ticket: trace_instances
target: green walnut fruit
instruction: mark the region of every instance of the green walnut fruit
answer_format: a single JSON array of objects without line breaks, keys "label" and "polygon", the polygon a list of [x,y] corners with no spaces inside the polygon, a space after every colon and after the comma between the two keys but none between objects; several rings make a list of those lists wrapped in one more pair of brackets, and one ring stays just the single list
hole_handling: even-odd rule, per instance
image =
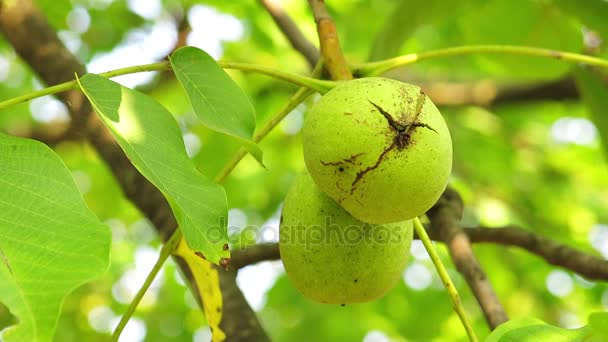
[{"label": "green walnut fruit", "polygon": [[364,223],[354,218],[334,201],[322,192],[308,174],[303,174],[297,177],[287,195],[283,206],[280,227],[280,254],[288,277],[296,288],[305,296],[318,302],[340,304],[364,302],[379,298],[395,286],[400,279],[406,263],[413,235],[412,221],[381,225]]},{"label": "green walnut fruit", "polygon": [[313,107],[305,119],[303,130],[303,143],[306,166],[318,186],[357,219],[375,224],[396,222],[422,215],[435,203],[446,188],[452,165],[452,146],[450,134],[443,118],[437,108],[419,87],[387,78],[363,78],[342,83],[325,94]]}]

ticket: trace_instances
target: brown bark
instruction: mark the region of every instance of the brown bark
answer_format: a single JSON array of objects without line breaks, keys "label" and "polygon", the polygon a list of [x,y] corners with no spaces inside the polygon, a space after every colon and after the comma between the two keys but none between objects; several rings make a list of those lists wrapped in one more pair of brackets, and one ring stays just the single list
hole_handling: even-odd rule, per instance
[{"label": "brown bark", "polygon": [[286,12],[278,0],[258,0],[261,4],[271,16],[277,26],[283,33],[294,49],[300,53],[307,61],[311,68],[317,64],[319,57],[319,51],[304,35]]},{"label": "brown bark", "polygon": [[438,231],[441,239],[447,246],[453,261],[458,271],[462,274],[477,300],[489,326],[492,330],[499,325],[507,321],[508,317],[497,296],[490,282],[474,254],[468,237],[460,226],[460,221],[464,207],[461,199],[458,193],[452,189],[448,188],[434,207],[429,210],[427,214],[431,222],[430,229]]},{"label": "brown bark", "polygon": [[335,24],[328,12],[326,8],[324,0],[308,0],[309,4],[314,16],[317,28],[320,46],[320,50],[324,66],[331,76],[333,80],[349,80],[353,78],[351,71],[341,49],[337,31]]}]

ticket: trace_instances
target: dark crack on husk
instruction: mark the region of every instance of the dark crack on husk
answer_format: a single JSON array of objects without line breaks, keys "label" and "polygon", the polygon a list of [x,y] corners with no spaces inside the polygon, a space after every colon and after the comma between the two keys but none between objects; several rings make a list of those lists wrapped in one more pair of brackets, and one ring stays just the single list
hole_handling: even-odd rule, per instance
[{"label": "dark crack on husk", "polygon": [[346,163],[354,163],[358,157],[362,156],[365,153],[359,153],[357,154],[352,155],[348,158],[346,158],[340,161],[334,162],[329,162],[319,161],[325,166],[337,166]]},{"label": "dark crack on husk", "polygon": [[379,167],[380,163],[384,160],[388,153],[396,147],[401,150],[410,144],[411,140],[411,130],[419,127],[423,127],[433,131],[438,134],[438,132],[428,124],[417,121],[421,113],[426,100],[426,95],[421,90],[419,94],[416,106],[414,118],[411,123],[401,123],[394,119],[394,118],[391,114],[375,103],[368,99],[368,100],[386,119],[391,129],[395,131],[395,136],[391,145],[384,149],[374,164],[358,172],[354,180],[351,185],[351,194],[353,194],[356,189],[358,182],[368,173]]}]

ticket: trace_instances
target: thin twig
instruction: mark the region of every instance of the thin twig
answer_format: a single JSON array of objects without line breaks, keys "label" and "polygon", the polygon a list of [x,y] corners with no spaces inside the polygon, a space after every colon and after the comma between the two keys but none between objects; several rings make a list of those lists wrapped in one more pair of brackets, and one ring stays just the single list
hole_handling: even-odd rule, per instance
[{"label": "thin twig", "polygon": [[457,192],[448,188],[437,203],[426,213],[431,222],[430,230],[438,231],[442,241],[446,244],[456,268],[462,274],[477,300],[489,326],[492,330],[499,325],[507,321],[508,317],[491,284],[484,271],[474,255],[469,239],[460,226],[460,221],[463,210],[463,204],[461,199]]},{"label": "thin twig", "polygon": [[147,276],[144,282],[129,305],[129,306],[121,318],[114,331],[111,340],[114,341],[118,341],[121,334],[128,322],[135,312],[137,307],[159,272],[162,268],[165,262],[177,247],[181,238],[181,232],[178,228],[168,241],[163,245],[159,256],[155,264]]},{"label": "thin twig", "polygon": [[[259,142],[288,114],[299,104],[312,94],[312,90],[302,87],[293,95],[287,101],[271,118],[260,131],[260,133],[256,133],[253,138],[253,142]],[[227,177],[244,157],[247,153],[246,148],[240,148],[237,152],[226,164],[214,179],[215,182],[219,183],[223,183]]]},{"label": "thin twig", "polygon": [[452,301],[453,306],[463,325],[466,331],[470,341],[475,342],[478,340],[464,309],[457,290],[450,278],[448,273],[443,264],[423,226],[417,217],[413,220],[415,232],[421,240],[433,263]]},{"label": "thin twig", "polygon": [[566,61],[573,63],[580,63],[599,67],[608,68],[608,60],[601,58],[569,52],[528,46],[496,45],[465,45],[403,55],[393,58],[380,61],[367,63],[356,66],[353,70],[356,75],[361,77],[378,76],[390,70],[418,62],[422,60],[465,55],[490,53],[506,55],[511,55],[534,56]]},{"label": "thin twig", "polygon": [[321,53],[325,66],[334,80],[349,80],[353,78],[351,71],[341,49],[335,24],[333,21],[326,8],[323,0],[308,0],[309,4],[314,16],[318,33]]},{"label": "thin twig", "polygon": [[294,49],[304,56],[310,66],[314,67],[317,63],[319,59],[319,51],[304,35],[298,27],[286,12],[279,0],[259,0],[260,3],[271,16],[276,24],[288,40]]},{"label": "thin twig", "polygon": [[[264,66],[244,63],[228,62],[221,61],[217,64],[226,69],[234,69],[247,72],[255,72],[313,89],[322,94],[335,86],[335,82],[313,78],[285,72]],[[28,101],[42,96],[51,95],[71,90],[77,89],[77,80],[71,80],[52,86],[16,97],[0,102],[0,109],[5,109],[14,105]],[[123,75],[142,72],[153,71],[162,71],[171,70],[171,64],[167,61],[126,67],[97,74],[103,77],[110,78]]]},{"label": "thin twig", "polygon": [[[252,140],[257,143],[266,137],[293,109],[313,93],[312,90],[303,87],[297,90],[277,112],[273,114],[263,127],[256,131]],[[227,177],[234,169],[247,153],[244,148],[240,148],[234,156],[228,161],[224,167],[213,180],[218,183],[223,183]],[[312,77],[316,77],[319,76],[322,70],[322,63],[317,63],[312,73]]]},{"label": "thin twig", "polygon": [[[478,46],[462,46],[410,54],[386,60],[359,65],[354,69],[357,76],[374,76],[395,68],[411,64],[428,59],[462,55],[488,53],[497,53],[545,57],[562,60],[574,63],[579,63],[608,68],[608,60],[600,58],[573,53],[533,47],[501,45],[482,45]],[[220,65],[225,68],[256,72],[314,89],[323,94],[333,87],[335,83],[283,72],[269,67],[243,63],[223,62],[219,61]],[[69,90],[76,89],[76,82],[72,80],[0,102],[0,109],[4,109],[13,105],[27,101],[37,97],[64,92]],[[128,74],[147,71],[169,70],[170,66],[166,61],[152,64],[127,67],[99,74],[105,77],[111,77]],[[344,58],[339,48],[336,35],[336,42],[325,49],[327,55],[323,55],[326,62],[336,64],[336,60]],[[335,79],[339,80],[350,79],[352,75],[347,67],[334,66],[333,72],[328,63],[327,68]],[[332,41],[328,37],[326,41]],[[84,74],[84,71],[77,74]]]}]

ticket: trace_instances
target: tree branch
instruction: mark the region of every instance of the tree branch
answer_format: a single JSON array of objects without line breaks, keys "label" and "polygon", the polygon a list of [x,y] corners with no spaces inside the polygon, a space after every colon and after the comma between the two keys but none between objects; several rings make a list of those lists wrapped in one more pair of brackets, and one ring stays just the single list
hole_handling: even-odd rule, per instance
[{"label": "tree branch", "polygon": [[286,12],[278,0],[259,0],[259,3],[264,6],[266,10],[271,16],[276,24],[288,40],[294,49],[302,54],[307,61],[310,67],[314,67],[318,61],[319,57],[319,51],[304,35]]},{"label": "tree branch", "polygon": [[392,78],[405,82],[415,84],[421,87],[424,91],[433,101],[437,106],[452,106],[473,105],[490,107],[500,105],[521,102],[546,101],[561,101],[580,98],[572,77],[567,77],[554,81],[534,83],[534,84],[503,86],[490,81],[456,82],[433,81],[425,80],[419,75],[411,75],[405,72],[391,74]]},{"label": "tree branch", "polygon": [[[577,250],[516,226],[511,225],[500,227],[483,227],[463,228],[471,243],[491,243],[508,247],[513,246],[521,248],[542,258],[550,264],[572,271],[590,280],[601,281],[608,281],[608,260]],[[277,243],[255,245],[232,253],[231,267],[237,269],[263,261],[280,259],[278,244]],[[439,232],[429,228],[427,224],[427,231],[431,239],[435,241],[442,241]]]},{"label": "tree branch", "polygon": [[448,188],[437,203],[426,213],[431,222],[430,229],[438,232],[441,239],[447,246],[454,263],[458,270],[464,277],[481,307],[483,313],[490,328],[493,329],[499,325],[507,321],[508,317],[497,296],[490,282],[474,254],[468,237],[460,226],[460,221],[464,208],[463,203],[458,193],[452,189]]},{"label": "tree branch", "polygon": [[323,59],[324,66],[329,72],[333,80],[349,80],[353,78],[352,74],[340,47],[339,40],[335,24],[326,9],[324,0],[308,0],[314,16],[317,28],[319,38],[321,54]]},{"label": "tree branch", "polygon": [[541,100],[546,101],[550,100],[559,101],[563,101],[567,99],[578,99],[579,95],[573,80],[572,77],[568,77],[555,81],[537,84],[525,87],[519,87],[503,89],[499,91],[494,99],[492,99],[491,104],[493,105],[516,102],[537,101]]},{"label": "tree branch", "polygon": [[[94,113],[90,105],[81,92],[76,89],[59,94],[59,97],[69,109],[73,124],[78,128],[78,133],[89,141],[109,167],[120,184],[126,196],[130,200],[149,218],[165,241],[170,237],[176,227],[175,219],[169,206],[162,194],[135,169],[115,142],[104,126]],[[0,29],[17,53],[39,76],[49,86],[73,79],[74,74],[82,75],[86,72],[85,68],[63,45],[52,27],[31,0],[0,1]],[[262,341],[268,340],[254,312],[248,305],[236,284],[236,276],[234,272],[226,272],[219,270],[220,282],[223,294],[225,311],[221,326],[232,341],[249,341],[253,338]],[[189,286],[195,287],[189,270],[181,259],[176,260],[189,280]]]},{"label": "tree branch", "polygon": [[235,251],[231,255],[230,268],[237,270],[246,266],[254,264],[259,262],[273,260],[277,260],[281,258],[280,255],[278,243],[267,243],[263,244],[259,244]]},{"label": "tree branch", "polygon": [[498,228],[489,228],[485,227],[469,228],[465,230],[467,234],[473,242],[480,243],[492,243],[510,246],[517,246],[539,256],[544,259],[550,264],[564,268],[573,271],[590,280],[603,281],[608,281],[608,260],[575,249],[538,235],[515,226],[505,226]]}]

